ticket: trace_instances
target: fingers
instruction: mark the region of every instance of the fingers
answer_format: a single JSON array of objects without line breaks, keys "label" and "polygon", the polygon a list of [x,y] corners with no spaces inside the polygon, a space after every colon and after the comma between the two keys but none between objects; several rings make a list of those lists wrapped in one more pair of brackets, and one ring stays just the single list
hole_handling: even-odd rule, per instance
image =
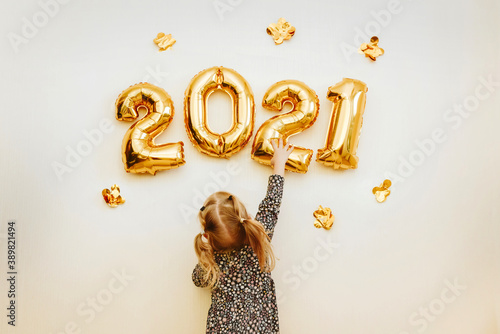
[{"label": "fingers", "polygon": [[270,141],[272,146],[274,150],[280,149],[284,149],[285,151],[290,152],[292,151],[294,147],[293,145],[288,143],[286,144],[284,144],[283,138],[271,138]]},{"label": "fingers", "polygon": [[273,148],[275,151],[278,148],[277,143],[278,143],[278,139],[276,138],[271,138],[270,141]]},{"label": "fingers", "polygon": [[283,142],[282,138],[271,138],[270,141],[272,146],[275,150],[283,147]]},{"label": "fingers", "polygon": [[281,139],[282,148],[288,153],[290,153],[293,149],[293,145],[289,143],[284,144],[282,140]]}]

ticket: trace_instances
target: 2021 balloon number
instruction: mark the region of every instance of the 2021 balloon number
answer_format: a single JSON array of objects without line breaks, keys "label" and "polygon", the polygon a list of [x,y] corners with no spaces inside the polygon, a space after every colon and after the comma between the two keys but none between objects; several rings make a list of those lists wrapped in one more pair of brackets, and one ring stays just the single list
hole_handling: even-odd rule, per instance
[{"label": "2021 balloon number", "polygon": [[148,83],[140,83],[130,87],[121,93],[116,102],[116,119],[122,121],[132,121],[138,118],[140,108],[147,108],[147,114],[140,120],[131,126],[124,136],[122,144],[122,159],[126,172],[139,173],[149,173],[155,175],[157,171],[166,170],[178,167],[185,163],[183,152],[183,142],[156,145],[153,140],[168,127],[173,118],[174,112],[173,103],[170,97],[163,89]]},{"label": "2021 balloon number", "polygon": [[356,155],[363,118],[366,100],[367,87],[365,83],[358,80],[345,78],[334,86],[328,88],[327,98],[333,102],[329,126],[326,138],[325,147],[318,150],[317,157],[317,161],[327,166],[331,166],[335,169],[356,169],[359,159]]},{"label": "2021 balloon number", "polygon": [[[254,101],[252,92],[250,87],[246,80],[234,70],[221,67],[214,67],[201,72],[194,77],[185,92],[185,124],[187,133],[190,140],[197,149],[201,152],[208,155],[218,157],[228,157],[240,151],[248,142],[251,138],[254,124]],[[207,101],[210,95],[217,90],[225,91],[231,97],[233,112],[233,122],[231,128],[226,133],[218,134],[211,131],[207,123]]]},{"label": "2021 balloon number", "polygon": [[[255,111],[253,95],[249,85],[243,77],[233,70],[222,67],[214,67],[201,72],[194,77],[185,92],[184,106],[186,131],[191,142],[200,152],[211,156],[227,158],[241,150],[250,140],[253,132]],[[153,140],[168,127],[174,116],[173,102],[170,97],[163,89],[148,83],[140,83],[130,87],[120,94],[115,104],[116,118],[121,121],[131,121],[137,119],[140,107],[147,108],[147,114],[127,130],[122,143],[122,158],[126,172],[154,174],[158,171],[176,168],[184,164],[183,142],[156,145]],[[324,148],[319,149],[316,160],[335,169],[357,169],[358,158],[356,154],[365,106],[367,87],[362,81],[344,78],[341,82],[329,88],[327,98],[333,102],[331,115]],[[281,111],[286,101],[294,105],[290,112],[272,117],[261,125],[253,141],[251,157],[260,163],[270,166],[273,152],[270,140],[281,137],[285,143],[289,136],[295,135],[311,127],[317,119],[319,108],[319,101],[315,92],[302,82],[294,80],[285,80],[273,84],[266,92],[262,102],[264,108],[274,111]],[[231,128],[223,134],[218,134],[211,131],[207,123],[206,106],[209,95],[217,90],[225,91],[231,97],[233,109],[233,122]],[[286,164],[286,169],[295,172],[306,173],[314,151],[303,147],[295,146]]]},{"label": "2021 balloon number", "polygon": [[[264,108],[275,111],[282,111],[285,102],[291,102],[294,108],[289,112],[285,114],[275,116],[263,123],[257,132],[252,149],[252,159],[270,166],[274,151],[270,140],[275,138],[280,139],[285,143],[288,137],[301,132],[313,125],[318,115],[319,107],[319,101],[316,93],[305,84],[299,81],[291,80],[285,80],[274,84],[268,89],[264,96],[262,104]],[[306,173],[314,150],[296,146],[291,153],[285,166],[286,169],[295,172]]]}]

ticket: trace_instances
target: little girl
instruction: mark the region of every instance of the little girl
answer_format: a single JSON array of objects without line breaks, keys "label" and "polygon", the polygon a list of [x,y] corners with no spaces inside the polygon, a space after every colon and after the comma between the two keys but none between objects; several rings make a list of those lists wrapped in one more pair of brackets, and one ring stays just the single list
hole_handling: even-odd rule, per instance
[{"label": "little girl", "polygon": [[195,250],[199,261],[192,274],[193,283],[198,287],[209,287],[212,292],[212,302],[208,313],[206,329],[206,333],[257,333],[264,334],[279,333],[278,314],[274,282],[270,273],[276,263],[270,242],[277,222],[283,189],[285,165],[289,155],[294,148],[290,145],[284,145],[282,139],[272,142],[274,153],[272,160],[274,174],[269,177],[267,195],[261,203],[254,220],[247,212],[244,206],[237,197],[226,192],[218,192],[209,196],[200,210],[199,217],[203,231],[194,238]]}]

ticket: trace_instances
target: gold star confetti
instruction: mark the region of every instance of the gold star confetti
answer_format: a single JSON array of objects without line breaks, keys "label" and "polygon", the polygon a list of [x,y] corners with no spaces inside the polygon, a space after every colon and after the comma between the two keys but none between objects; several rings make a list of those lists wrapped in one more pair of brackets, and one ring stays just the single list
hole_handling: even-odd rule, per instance
[{"label": "gold star confetti", "polygon": [[121,197],[120,193],[120,189],[116,184],[111,187],[111,190],[107,189],[103,189],[102,194],[105,201],[108,205],[109,206],[114,208],[115,207],[124,203],[126,201]]},{"label": "gold star confetti", "polygon": [[316,219],[314,223],[315,228],[320,228],[322,227],[327,230],[329,230],[332,226],[335,219],[335,217],[332,213],[330,208],[324,208],[320,205],[318,210],[314,211],[313,215]]},{"label": "gold star confetti", "polygon": [[289,40],[295,33],[295,27],[291,26],[289,22],[287,22],[284,18],[280,18],[277,24],[273,23],[270,24],[266,30],[268,34],[272,36],[276,45],[282,44],[284,40]]},{"label": "gold star confetti", "polygon": [[358,50],[358,53],[363,54],[367,57],[371,59],[372,61],[376,61],[376,58],[384,54],[384,49],[378,47],[378,43],[379,41],[378,37],[375,36],[371,37],[371,38],[369,43],[363,43]]},{"label": "gold star confetti", "polygon": [[176,43],[176,41],[172,36],[171,34],[166,35],[162,32],[160,32],[154,40],[154,44],[155,42],[158,46],[160,51],[164,51],[171,47],[172,45]]},{"label": "gold star confetti", "polygon": [[375,196],[376,200],[380,203],[384,202],[390,194],[391,193],[389,189],[389,188],[392,184],[390,180],[387,179],[383,181],[383,183],[378,187],[373,187],[372,192]]}]

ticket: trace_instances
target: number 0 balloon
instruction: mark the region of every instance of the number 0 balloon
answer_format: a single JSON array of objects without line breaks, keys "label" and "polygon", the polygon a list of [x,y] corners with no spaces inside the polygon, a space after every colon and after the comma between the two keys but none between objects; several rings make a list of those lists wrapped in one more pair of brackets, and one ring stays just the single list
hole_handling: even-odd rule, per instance
[{"label": "number 0 balloon", "polygon": [[[254,101],[252,92],[250,87],[246,80],[234,70],[222,67],[212,67],[201,72],[193,78],[185,92],[185,124],[188,136],[195,147],[201,152],[208,155],[218,157],[229,157],[243,148],[251,138],[253,130],[254,120]],[[207,122],[207,101],[211,94],[218,89],[227,92],[231,98],[233,109],[233,122],[230,130],[222,134],[218,134],[209,129]]]},{"label": "number 0 balloon", "polygon": [[147,108],[147,113],[144,118],[132,125],[123,138],[122,147],[122,158],[126,172],[139,173],[149,173],[155,175],[157,171],[166,170],[178,167],[184,164],[183,142],[155,145],[154,139],[167,128],[173,118],[174,112],[173,104],[171,98],[163,89],[148,83],[140,83],[130,87],[122,92],[119,96],[115,104],[116,108],[116,118],[121,121],[134,121],[138,116],[138,108],[143,107]]},{"label": "number 0 balloon", "polygon": [[331,166],[335,169],[357,169],[358,159],[356,155],[365,107],[367,87],[365,83],[360,80],[345,78],[342,81],[329,88],[327,96],[329,100],[333,101],[332,112],[326,140],[325,147],[318,150],[317,161],[327,166]]}]

